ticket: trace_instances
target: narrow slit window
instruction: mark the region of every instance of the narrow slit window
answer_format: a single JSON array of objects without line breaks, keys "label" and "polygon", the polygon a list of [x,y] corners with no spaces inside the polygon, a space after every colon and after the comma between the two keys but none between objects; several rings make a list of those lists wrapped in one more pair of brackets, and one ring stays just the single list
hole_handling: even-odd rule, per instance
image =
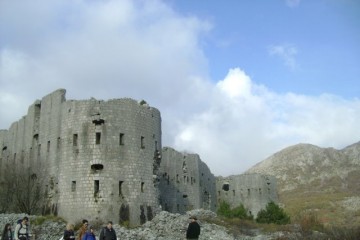
[{"label": "narrow slit window", "polygon": [[144,149],[145,147],[144,141],[144,137],[142,135],[141,138],[141,148]]},{"label": "narrow slit window", "polygon": [[141,192],[144,192],[144,182],[141,182]]},{"label": "narrow slit window", "polygon": [[61,139],[62,138],[58,137],[57,142],[57,148],[58,150],[61,146]]},{"label": "narrow slit window", "polygon": [[99,184],[99,180],[95,180],[94,183],[94,195],[97,195],[98,194],[100,189],[98,188],[100,187]]},{"label": "narrow slit window", "polygon": [[72,181],[71,187],[71,191],[74,192],[76,191],[76,181]]},{"label": "narrow slit window", "polygon": [[73,134],[73,146],[77,146],[78,144],[78,134]]},{"label": "narrow slit window", "polygon": [[119,196],[122,196],[123,195],[122,190],[123,181],[119,181]]},{"label": "narrow slit window", "polygon": [[50,150],[50,141],[48,141],[47,144],[47,152],[51,151]]},{"label": "narrow slit window", "polygon": [[141,192],[144,192],[144,187],[145,183],[143,182],[141,182]]},{"label": "narrow slit window", "polygon": [[99,145],[101,140],[101,134],[102,133],[98,132],[96,134],[96,144]]},{"label": "narrow slit window", "polygon": [[124,133],[120,133],[119,138],[119,145],[124,145]]}]

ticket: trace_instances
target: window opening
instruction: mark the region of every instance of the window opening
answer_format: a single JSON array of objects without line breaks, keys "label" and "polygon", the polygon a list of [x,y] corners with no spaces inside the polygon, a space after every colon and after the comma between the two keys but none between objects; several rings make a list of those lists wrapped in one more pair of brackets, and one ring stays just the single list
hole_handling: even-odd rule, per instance
[{"label": "window opening", "polygon": [[119,181],[119,196],[122,196],[123,195],[122,190],[123,181]]},{"label": "window opening", "polygon": [[96,143],[97,145],[100,144],[101,137],[101,133],[100,132],[96,132]]},{"label": "window opening", "polygon": [[141,182],[141,192],[144,192],[144,182]]},{"label": "window opening", "polygon": [[229,183],[224,183],[222,187],[223,190],[225,191],[229,191]]},{"label": "window opening", "polygon": [[144,138],[145,137],[141,136],[141,148],[144,149],[145,147],[144,142]]},{"label": "window opening", "polygon": [[99,180],[94,180],[94,196],[98,196],[97,195],[99,192]]},{"label": "window opening", "polygon": [[47,152],[51,151],[50,150],[50,141],[48,141],[47,144]]},{"label": "window opening", "polygon": [[77,146],[78,142],[78,134],[73,134],[73,146]]},{"label": "window opening", "polygon": [[104,164],[92,164],[91,167],[91,169],[96,171],[97,170],[102,170],[104,166],[102,165]]},{"label": "window opening", "polygon": [[119,145],[124,145],[124,133],[120,133],[119,138]]},{"label": "window opening", "polygon": [[71,191],[74,192],[76,191],[76,181],[72,181],[71,187]]},{"label": "window opening", "polygon": [[96,119],[92,121],[95,125],[100,125],[105,123],[106,122],[102,119]]}]

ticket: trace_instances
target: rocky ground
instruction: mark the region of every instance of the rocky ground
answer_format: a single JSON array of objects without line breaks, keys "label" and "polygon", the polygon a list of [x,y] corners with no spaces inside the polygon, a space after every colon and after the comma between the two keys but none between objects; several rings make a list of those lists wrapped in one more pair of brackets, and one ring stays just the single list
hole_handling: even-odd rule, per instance
[{"label": "rocky ground", "polygon": [[[281,239],[299,239],[296,233],[279,232],[263,234],[259,229],[253,229],[246,234],[238,233],[235,236],[224,227],[207,222],[206,219],[213,219],[217,218],[216,214],[210,211],[204,210],[193,210],[184,215],[174,214],[164,211],[157,214],[153,220],[148,222],[143,225],[136,228],[128,229],[116,224],[113,226],[117,233],[118,239],[125,240],[184,240],[187,226],[189,222],[189,216],[194,215],[198,217],[201,228],[200,240],[258,240]],[[66,225],[64,222],[46,221],[40,225],[32,224],[32,231],[35,235],[34,239],[39,240],[59,240],[61,237]],[[15,224],[18,219],[22,218],[25,214],[0,214],[0,225],[2,230],[5,224],[9,222]],[[30,221],[35,221],[36,216],[29,216]],[[100,229],[96,229],[96,235],[99,235]]]}]

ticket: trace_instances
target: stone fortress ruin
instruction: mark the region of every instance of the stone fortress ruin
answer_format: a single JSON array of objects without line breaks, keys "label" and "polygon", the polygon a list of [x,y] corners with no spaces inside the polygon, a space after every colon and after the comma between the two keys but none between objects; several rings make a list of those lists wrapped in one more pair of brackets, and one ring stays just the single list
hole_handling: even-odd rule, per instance
[{"label": "stone fortress ruin", "polygon": [[134,226],[152,219],[158,211],[163,210],[175,213],[183,213],[190,210],[200,208],[216,211],[219,202],[225,201],[236,207],[241,203],[254,215],[270,201],[278,202],[275,178],[256,174],[230,176],[225,178],[215,176],[197,154],[181,153],[169,147],[162,147],[161,136],[161,118],[160,111],[150,106],[144,101],[138,102],[132,99],[126,98],[101,101],[95,99],[85,100],[65,100],[65,89],[59,89],[37,101],[29,107],[27,115],[12,124],[8,130],[0,130],[0,188],[6,185],[5,172],[13,165],[16,172],[24,169],[31,171],[32,175],[42,179],[42,188],[45,195],[43,214],[52,214],[60,216],[69,221],[78,221],[83,218],[102,221],[112,220],[117,223],[127,222]]}]

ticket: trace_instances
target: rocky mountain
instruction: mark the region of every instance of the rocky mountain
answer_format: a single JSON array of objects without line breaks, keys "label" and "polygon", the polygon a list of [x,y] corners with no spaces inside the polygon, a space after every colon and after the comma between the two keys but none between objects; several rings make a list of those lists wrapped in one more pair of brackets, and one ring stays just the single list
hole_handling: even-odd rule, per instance
[{"label": "rocky mountain", "polygon": [[[276,177],[278,181],[278,189],[280,200],[284,203],[286,208],[294,215],[298,214],[302,211],[311,210],[315,210],[321,214],[324,213],[324,222],[335,220],[330,215],[337,215],[347,219],[343,221],[339,219],[335,219],[344,225],[348,221],[353,221],[360,222],[360,142],[359,142],[339,150],[332,148],[322,148],[309,144],[298,144],[284,149],[276,153],[248,170],[247,173],[259,173],[272,175]],[[352,218],[348,220],[349,215],[345,212],[351,212]]]}]

